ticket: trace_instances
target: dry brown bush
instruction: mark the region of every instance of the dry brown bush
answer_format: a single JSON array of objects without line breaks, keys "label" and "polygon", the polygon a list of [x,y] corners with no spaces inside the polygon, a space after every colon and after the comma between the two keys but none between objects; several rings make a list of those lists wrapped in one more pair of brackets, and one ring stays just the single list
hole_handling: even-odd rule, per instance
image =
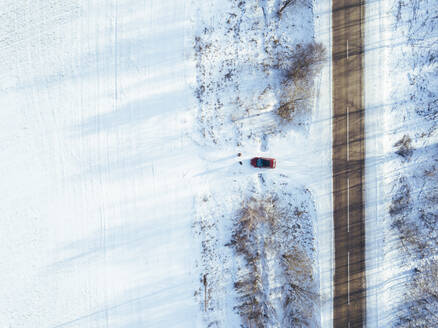
[{"label": "dry brown bush", "polygon": [[240,217],[240,223],[247,229],[251,231],[259,224],[263,222],[267,222],[271,224],[275,224],[275,222],[278,218],[277,217],[278,214],[275,206],[277,199],[271,196],[261,200],[251,198],[244,205],[241,210]]},{"label": "dry brown bush", "polygon": [[302,46],[298,46],[292,51],[288,48],[283,52],[279,54],[278,66],[284,73],[284,78],[282,82],[283,92],[280,100],[280,104],[277,113],[281,118],[287,121],[291,121],[299,110],[305,111],[310,109],[310,101],[313,94],[313,82],[314,76],[321,70],[321,64],[325,61],[326,55],[325,47],[320,43],[312,42]]},{"label": "dry brown bush", "polygon": [[276,217],[275,206],[276,201],[273,197],[268,197],[263,200],[251,198],[242,205],[242,208],[238,216],[238,221],[233,233],[230,244],[234,249],[236,253],[244,258],[247,266],[248,273],[239,280],[234,283],[234,288],[239,295],[240,303],[236,308],[240,314],[247,327],[265,327],[269,312],[272,311],[264,293],[260,267],[261,267],[261,253],[257,246],[257,237],[254,231],[263,224],[275,224]]},{"label": "dry brown bush", "polygon": [[300,109],[304,110],[309,108],[309,101],[311,97],[311,90],[302,86],[298,85],[290,85],[284,87],[283,94],[280,101],[280,105],[276,113],[283,119],[287,121],[292,121],[294,117]]},{"label": "dry brown bush", "polygon": [[309,81],[314,75],[318,71],[319,67],[324,61],[326,57],[326,50],[322,43],[315,42],[311,42],[303,46],[297,47],[294,53],[292,54],[289,66],[287,67],[286,76],[287,79],[294,81],[294,83],[306,81]]},{"label": "dry brown bush", "polygon": [[398,148],[395,153],[400,156],[407,160],[409,160],[411,157],[413,153],[412,140],[409,136],[410,135],[404,135],[399,141],[394,144],[395,145],[393,146]]},{"label": "dry brown bush", "polygon": [[311,262],[308,256],[302,251],[298,249],[294,248],[291,252],[283,255],[284,263],[286,271],[289,276],[297,276],[301,275],[310,276],[312,275],[312,269]]},{"label": "dry brown bush", "polygon": [[263,277],[267,269],[267,262],[272,261],[272,256],[276,257],[280,267],[278,279],[286,282],[281,287],[283,317],[275,319],[283,322],[282,326],[287,327],[294,326],[294,323],[300,326],[308,326],[312,319],[315,301],[318,296],[309,289],[309,281],[313,281],[312,260],[306,252],[292,242],[282,246],[287,229],[294,225],[293,217],[295,212],[291,208],[287,209],[280,206],[277,196],[268,196],[262,199],[251,198],[243,203],[236,222],[231,241],[228,245],[232,246],[237,255],[242,256],[245,261],[245,266],[240,272],[238,280],[234,283],[234,287],[239,297],[239,304],[236,308],[242,318],[245,327],[266,327],[271,325],[273,318],[278,316],[270,298],[269,287]]}]

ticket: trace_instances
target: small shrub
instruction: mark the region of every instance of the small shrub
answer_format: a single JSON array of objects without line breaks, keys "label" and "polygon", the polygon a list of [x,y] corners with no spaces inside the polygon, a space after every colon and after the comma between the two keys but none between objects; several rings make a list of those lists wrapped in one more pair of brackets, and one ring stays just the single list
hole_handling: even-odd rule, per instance
[{"label": "small shrub", "polygon": [[399,187],[397,191],[394,195],[392,199],[391,205],[389,211],[390,215],[393,216],[401,214],[403,212],[408,209],[410,201],[410,187],[407,183],[406,179],[401,177],[400,181],[401,185]]},{"label": "small shrub", "polygon": [[394,147],[398,147],[398,148],[395,153],[403,158],[407,160],[410,160],[414,150],[411,144],[412,140],[408,135],[404,135],[401,139],[394,144]]}]

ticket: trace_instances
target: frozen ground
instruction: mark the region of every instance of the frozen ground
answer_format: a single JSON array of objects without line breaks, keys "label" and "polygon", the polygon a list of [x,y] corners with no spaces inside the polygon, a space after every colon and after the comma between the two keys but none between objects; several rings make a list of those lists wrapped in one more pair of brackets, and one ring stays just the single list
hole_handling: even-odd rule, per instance
[{"label": "frozen ground", "polygon": [[[205,113],[214,124],[212,130],[219,138],[217,143],[200,133],[199,74],[194,46],[204,24],[221,28],[215,41],[224,54],[230,49],[243,54],[231,68],[236,68],[231,87],[240,86],[240,100],[247,105],[259,104],[258,96],[268,112],[275,101],[275,74],[268,76],[243,64],[249,58],[256,58],[262,45],[252,42],[251,24],[268,24],[277,1],[263,1],[260,9],[256,8],[257,1],[247,1],[245,16],[236,2],[159,0],[110,2],[45,0],[38,1],[4,0],[0,9],[1,81],[0,139],[2,183],[0,189],[2,219],[0,257],[0,323],[6,327],[204,327],[206,318],[199,296],[202,248],[196,235],[196,219],[207,214],[218,220],[218,233],[224,241],[233,222],[232,212],[251,188],[263,179],[246,161],[254,155],[272,155],[278,159],[278,169],[265,173],[270,189],[281,182],[297,192],[290,199],[309,207],[311,229],[305,230],[318,236],[307,249],[314,247],[312,263],[316,284],[321,279],[321,323],[326,326],[331,314],[331,157],[330,88],[330,68],[325,66],[315,80],[315,93],[312,98],[313,114],[300,116],[300,124],[282,133],[265,134],[265,128],[277,123],[274,119],[264,120],[233,116],[233,120],[242,120],[241,128],[229,130],[231,117],[218,118]],[[312,39],[313,35],[329,49],[329,1],[322,1],[313,10],[302,4],[284,13],[285,19],[295,18],[296,26],[285,27],[277,38],[294,44]],[[230,15],[230,24],[236,25],[236,17],[248,17],[240,26],[245,38],[226,49],[234,37],[233,30],[223,39],[222,17],[226,6],[232,6],[236,16]],[[237,314],[231,311],[237,295],[225,295],[222,305],[214,317],[229,327],[239,326]],[[237,94],[217,87],[224,103],[231,106]],[[253,36],[256,40],[276,36],[276,29],[254,29],[268,34]],[[212,82],[216,83],[221,61],[211,61]],[[242,152],[244,165],[238,165],[237,151]],[[222,263],[212,261],[213,268],[221,267]],[[302,196],[307,188],[312,196]]]},{"label": "frozen ground", "polygon": [[366,47],[365,59],[366,63],[367,162],[367,264],[369,269],[367,277],[368,290],[367,325],[371,327],[431,327],[437,325],[436,316],[438,303],[436,297],[437,276],[435,272],[437,258],[436,227],[438,214],[437,203],[437,120],[438,115],[437,98],[437,56],[438,26],[436,11],[437,1],[388,1],[382,2],[374,1],[367,4]]}]

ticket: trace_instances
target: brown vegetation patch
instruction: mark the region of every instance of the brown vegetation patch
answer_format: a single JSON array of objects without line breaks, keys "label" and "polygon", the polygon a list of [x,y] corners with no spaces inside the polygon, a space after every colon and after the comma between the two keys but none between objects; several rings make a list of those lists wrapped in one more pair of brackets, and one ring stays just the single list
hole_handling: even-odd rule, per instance
[{"label": "brown vegetation patch", "polygon": [[326,56],[326,52],[325,47],[320,43],[312,42],[302,46],[298,45],[295,49],[285,48],[285,51],[280,52],[279,57],[279,67],[284,73],[284,78],[282,82],[283,89],[277,113],[281,118],[287,121],[291,121],[299,110],[304,111],[310,110],[311,105],[310,101],[313,95],[314,84],[313,82],[315,75],[319,73]]}]

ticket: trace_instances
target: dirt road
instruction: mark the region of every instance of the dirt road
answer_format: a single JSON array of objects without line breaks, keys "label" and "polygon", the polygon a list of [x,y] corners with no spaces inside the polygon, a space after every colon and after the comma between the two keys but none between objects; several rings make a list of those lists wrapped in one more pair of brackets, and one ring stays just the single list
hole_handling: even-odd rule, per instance
[{"label": "dirt road", "polygon": [[363,197],[364,159],[364,116],[362,71],[363,63],[362,51],[363,31],[363,18],[364,8],[360,0],[333,0],[332,12],[333,51],[332,55],[333,65],[333,175],[335,250],[334,301],[334,327],[365,327],[365,235]]}]

